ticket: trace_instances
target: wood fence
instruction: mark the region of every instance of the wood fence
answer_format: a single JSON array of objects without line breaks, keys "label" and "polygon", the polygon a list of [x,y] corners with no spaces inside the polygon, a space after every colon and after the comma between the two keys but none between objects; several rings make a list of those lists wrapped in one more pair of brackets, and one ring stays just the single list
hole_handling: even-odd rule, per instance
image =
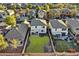
[{"label": "wood fence", "polygon": [[54,53],[23,53],[25,54],[19,53],[0,53],[0,56],[79,56],[79,52],[73,53],[68,53],[66,52],[62,53],[56,52],[56,54]]}]

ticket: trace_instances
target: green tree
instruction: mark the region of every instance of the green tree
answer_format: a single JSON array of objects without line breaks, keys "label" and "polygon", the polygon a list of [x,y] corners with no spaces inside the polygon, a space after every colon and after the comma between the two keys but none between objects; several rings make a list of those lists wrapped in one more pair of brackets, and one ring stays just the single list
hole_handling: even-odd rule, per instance
[{"label": "green tree", "polygon": [[77,13],[77,6],[76,5],[72,5],[70,9],[71,13],[70,14],[71,17],[75,17]]},{"label": "green tree", "polygon": [[57,6],[57,8],[62,9],[64,8],[64,4],[62,3],[58,3]]},{"label": "green tree", "polygon": [[31,9],[32,8],[32,4],[28,3],[30,4],[27,4],[27,8]]},{"label": "green tree", "polygon": [[5,22],[7,25],[16,26],[16,18],[13,16],[8,16],[5,18]]},{"label": "green tree", "polygon": [[29,8],[26,8],[26,13],[27,13],[31,10]]},{"label": "green tree", "polygon": [[44,7],[42,6],[39,7],[41,8],[39,9],[44,10]]},{"label": "green tree", "polygon": [[10,7],[14,10],[16,9],[16,4],[14,4]]},{"label": "green tree", "polygon": [[20,44],[20,41],[17,39],[13,39],[11,40],[12,46],[13,48],[17,48]]},{"label": "green tree", "polygon": [[8,47],[8,43],[4,40],[4,38],[2,34],[0,34],[0,49],[4,49]]},{"label": "green tree", "polygon": [[1,4],[0,5],[0,10],[4,10],[5,6]]},{"label": "green tree", "polygon": [[16,3],[15,6],[16,4],[15,8],[21,9],[21,5]]},{"label": "green tree", "polygon": [[41,10],[42,7],[38,6],[36,6],[36,10]]},{"label": "green tree", "polygon": [[48,6],[49,4],[49,8],[52,9],[53,8],[53,4],[51,3],[47,3]]},{"label": "green tree", "polygon": [[28,16],[29,14],[30,9],[28,8],[26,8],[26,12]]},{"label": "green tree", "polygon": [[44,5],[44,11],[45,9],[48,13],[50,10],[49,5],[47,4]]}]

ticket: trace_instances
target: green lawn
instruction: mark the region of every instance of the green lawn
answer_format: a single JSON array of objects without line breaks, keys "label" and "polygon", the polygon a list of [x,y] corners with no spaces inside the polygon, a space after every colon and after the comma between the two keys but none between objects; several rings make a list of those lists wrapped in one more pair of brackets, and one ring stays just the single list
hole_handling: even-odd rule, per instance
[{"label": "green lawn", "polygon": [[66,51],[70,48],[75,48],[74,43],[75,42],[68,42],[64,40],[56,40],[56,46],[55,46],[57,51],[61,52]]},{"label": "green lawn", "polygon": [[44,36],[42,37],[35,35],[31,35],[30,38],[30,44],[27,49],[27,52],[36,53],[40,53],[44,52],[44,45],[46,45],[47,44],[49,40],[48,36]]}]

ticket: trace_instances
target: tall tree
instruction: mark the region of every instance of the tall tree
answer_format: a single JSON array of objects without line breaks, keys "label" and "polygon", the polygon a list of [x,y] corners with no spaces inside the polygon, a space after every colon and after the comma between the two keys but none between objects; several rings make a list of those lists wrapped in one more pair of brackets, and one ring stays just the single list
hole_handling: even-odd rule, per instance
[{"label": "tall tree", "polygon": [[52,9],[53,8],[53,4],[51,3],[47,3],[48,6],[49,4],[49,8]]},{"label": "tall tree", "polygon": [[77,6],[75,5],[73,5],[71,11],[70,15],[73,17],[74,16],[76,16],[77,10]]},{"label": "tall tree", "polygon": [[16,4],[13,4],[11,7],[11,9],[15,11],[16,9]]},{"label": "tall tree", "polygon": [[44,11],[45,9],[48,13],[50,10],[49,5],[47,4],[44,5]]},{"label": "tall tree", "polygon": [[1,4],[0,5],[0,10],[4,10],[5,6]]},{"label": "tall tree", "polygon": [[2,34],[0,34],[0,49],[4,49],[8,47],[8,43],[4,40],[4,38]]},{"label": "tall tree", "polygon": [[20,44],[20,41],[17,39],[13,39],[11,40],[12,46],[13,48],[17,48]]},{"label": "tall tree", "polygon": [[62,9],[64,8],[64,4],[62,3],[58,3],[57,6],[57,8]]},{"label": "tall tree", "polygon": [[13,16],[8,16],[5,18],[5,22],[7,25],[16,26],[16,18]]},{"label": "tall tree", "polygon": [[36,10],[41,10],[41,7],[40,6],[36,6]]},{"label": "tall tree", "polygon": [[27,8],[31,9],[32,8],[32,4],[28,3],[27,6]]}]

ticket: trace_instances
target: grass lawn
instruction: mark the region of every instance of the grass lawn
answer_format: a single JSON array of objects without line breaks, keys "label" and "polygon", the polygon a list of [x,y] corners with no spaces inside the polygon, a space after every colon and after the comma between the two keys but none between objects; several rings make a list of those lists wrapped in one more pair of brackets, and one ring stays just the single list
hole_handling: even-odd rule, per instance
[{"label": "grass lawn", "polygon": [[62,51],[60,52],[66,51],[70,48],[75,48],[74,43],[75,42],[68,42],[64,40],[56,40],[56,46],[55,46],[57,51]]},{"label": "grass lawn", "polygon": [[49,40],[48,36],[44,36],[42,37],[35,35],[31,35],[30,38],[30,44],[27,48],[27,52],[30,53],[28,52],[33,53],[40,53],[44,52],[44,45],[46,45],[47,44]]}]

